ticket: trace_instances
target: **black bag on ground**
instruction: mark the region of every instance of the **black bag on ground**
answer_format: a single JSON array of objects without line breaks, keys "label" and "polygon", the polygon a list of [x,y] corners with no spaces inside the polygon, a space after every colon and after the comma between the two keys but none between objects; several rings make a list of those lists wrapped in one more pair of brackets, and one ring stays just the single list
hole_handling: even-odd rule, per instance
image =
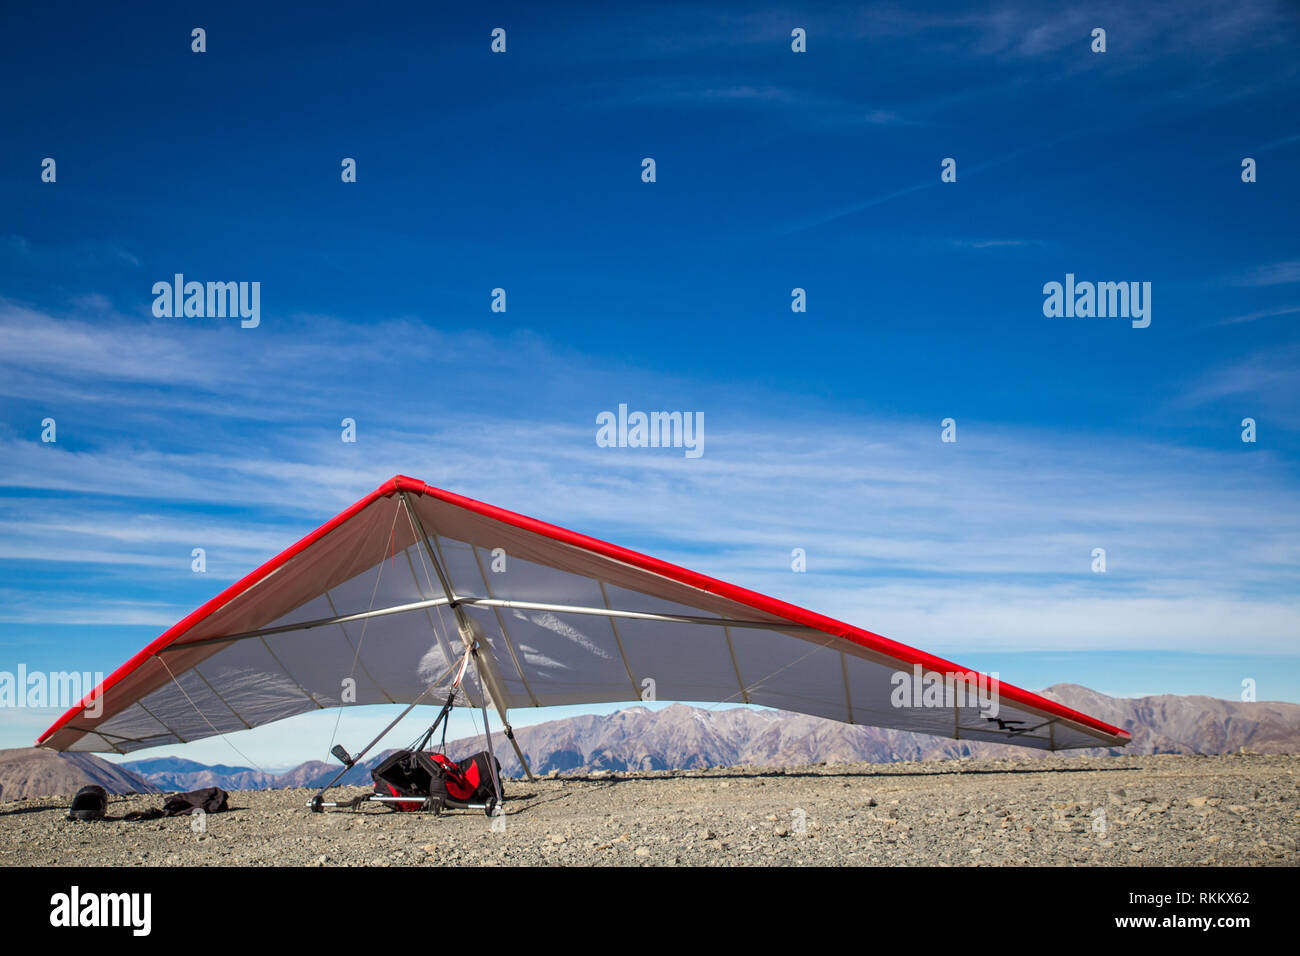
[{"label": "black bag on ground", "polygon": [[155,807],[145,811],[135,811],[127,814],[124,819],[133,821],[187,815],[197,809],[209,814],[228,810],[228,793],[221,788],[211,787],[186,793],[174,794],[167,797],[161,809]]},{"label": "black bag on ground", "polygon": [[68,820],[86,821],[101,820],[106,816],[108,799],[107,791],[100,785],[88,785],[81,788],[74,796],[68,815]]},{"label": "black bag on ground", "polygon": [[172,794],[165,800],[162,810],[163,816],[175,816],[191,814],[195,809],[200,809],[206,813],[222,812],[228,810],[228,793],[221,788],[212,787],[181,794]]}]

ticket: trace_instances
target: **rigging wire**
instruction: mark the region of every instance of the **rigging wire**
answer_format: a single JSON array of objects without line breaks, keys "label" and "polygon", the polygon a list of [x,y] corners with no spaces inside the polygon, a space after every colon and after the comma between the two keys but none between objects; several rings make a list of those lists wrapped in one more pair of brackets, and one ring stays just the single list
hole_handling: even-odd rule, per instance
[{"label": "rigging wire", "polygon": [[[354,651],[354,657],[348,677],[349,680],[355,680],[355,673],[359,659],[361,649],[364,643],[370,618],[365,618],[362,622],[361,633]],[[367,612],[373,611],[375,601],[380,583],[382,579],[384,565],[381,559],[377,566],[377,572]],[[326,752],[330,753],[336,740],[344,708],[340,702],[335,723]],[[393,519],[390,529],[392,543],[394,563],[395,565],[395,528],[399,510],[394,509]]]},{"label": "rigging wire", "polygon": [[[215,734],[231,747],[246,763],[261,773],[267,773],[264,769],[249,758],[221,731],[213,724],[198,706],[180,683],[164,659],[155,653],[154,658],[159,661],[167,671],[170,678],[197,713]],[[172,731],[173,735],[179,736]]]},{"label": "rigging wire", "polygon": [[[454,645],[448,638],[442,616],[442,607],[435,607],[435,614],[429,614],[431,626],[442,647],[449,648]],[[428,566],[425,560],[424,548],[416,547],[416,552],[419,557],[422,570],[426,579],[429,597],[445,590],[440,585],[436,590],[432,584]],[[409,504],[404,497],[403,502],[406,512],[413,539],[418,542],[421,536],[415,526],[414,518],[410,510]],[[454,595],[446,593],[447,600],[454,600]],[[480,686],[480,694],[483,692]],[[418,579],[416,583],[418,588]]]},{"label": "rigging wire", "polygon": [[[829,635],[829,639],[824,642],[817,643],[813,649],[775,670],[744,686],[738,691],[720,700],[705,708],[706,711],[712,711],[717,707],[733,701],[737,697],[747,697],[751,691],[759,688],[773,677],[794,666],[814,654],[819,650],[828,648],[837,637],[836,635]],[[772,630],[780,630],[777,626]],[[802,640],[808,640],[805,638],[798,638]]]}]

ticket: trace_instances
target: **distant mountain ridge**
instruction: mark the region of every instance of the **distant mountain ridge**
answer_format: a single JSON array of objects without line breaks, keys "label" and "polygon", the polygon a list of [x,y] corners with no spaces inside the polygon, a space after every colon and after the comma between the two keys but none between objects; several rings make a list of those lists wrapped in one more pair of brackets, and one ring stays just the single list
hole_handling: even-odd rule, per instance
[{"label": "distant mountain ridge", "polygon": [[280,776],[251,768],[225,765],[208,765],[178,757],[163,757],[131,761],[120,765],[147,779],[160,789],[182,792],[215,786],[228,790],[245,790],[274,789],[286,785],[278,782]]},{"label": "distant mountain ridge", "polygon": [[[636,704],[609,715],[584,715],[516,729],[516,737],[536,774],[637,770],[691,769],[724,766],[794,766],[821,763],[887,762],[962,758],[1047,757],[1046,752],[1005,745],[962,741],[839,722],[790,713],[739,708],[715,709],[676,704],[656,711]],[[1113,698],[1078,685],[1060,684],[1039,692],[1044,696],[1130,731],[1134,741],[1121,751],[1102,748],[1058,754],[1217,754],[1245,750],[1270,754],[1300,752],[1300,705],[1280,702],[1245,703],[1200,696],[1161,695],[1137,698]],[[151,758],[114,765],[87,755],[52,755],[93,760],[164,790],[189,790],[216,785],[228,790],[320,786],[341,768],[336,762],[308,761],[281,775],[241,766],[207,765],[181,758]],[[369,785],[371,769],[393,751],[388,750],[350,769],[341,782],[346,785]],[[495,733],[492,744],[506,774],[519,777],[523,771],[504,737]],[[448,744],[448,752],[459,758],[482,749],[482,738],[465,738]],[[10,786],[4,761],[0,759],[0,786]]]},{"label": "distant mountain ridge", "polygon": [[[884,762],[973,757],[1045,757],[1044,751],[1005,745],[953,740],[873,727],[857,726],[791,713],[733,708],[715,710],[675,703],[658,711],[634,705],[609,715],[585,715],[519,728],[514,732],[535,774],[603,771],[687,769],[734,765],[793,766],[820,763]],[[1300,752],[1300,705],[1274,702],[1242,703],[1201,696],[1164,695],[1138,698],[1113,698],[1079,685],[1057,684],[1040,693],[1047,697],[1128,730],[1134,737],[1124,753],[1227,753],[1243,748],[1262,753]],[[317,787],[340,769],[338,765],[313,760],[275,778],[274,787]],[[522,769],[504,736],[494,733],[493,747],[507,775],[522,776]],[[393,751],[388,750],[354,767],[343,779],[343,784],[364,785],[370,782],[369,771]],[[448,744],[448,751],[457,758],[482,749],[482,738],[465,738]],[[155,780],[139,762],[127,764]],[[1120,752],[1101,748],[1068,754]]]},{"label": "distant mountain ridge", "polygon": [[[803,715],[736,708],[720,711],[674,704],[657,712],[637,705],[604,717],[584,716],[517,729],[514,733],[536,773],[606,770],[684,769],[734,765],[793,766],[821,763],[889,762],[962,758],[1047,758],[1049,752],[1007,745],[957,740],[873,727],[851,725]],[[1300,705],[1277,702],[1236,702],[1201,696],[1166,695],[1138,698],[1113,698],[1078,685],[1059,684],[1040,694],[1129,731],[1134,739],[1126,748],[1067,751],[1059,755],[1228,753],[1243,749],[1261,753],[1300,752]],[[506,773],[522,772],[506,740],[494,735],[494,747]],[[464,741],[456,748],[475,747],[473,741]]]},{"label": "distant mountain ridge", "polygon": [[104,787],[110,794],[143,793],[157,792],[158,788],[143,776],[122,765],[115,765],[93,754],[79,753],[63,753],[35,748],[0,749],[0,802],[58,794],[72,795],[82,787],[93,784]]}]

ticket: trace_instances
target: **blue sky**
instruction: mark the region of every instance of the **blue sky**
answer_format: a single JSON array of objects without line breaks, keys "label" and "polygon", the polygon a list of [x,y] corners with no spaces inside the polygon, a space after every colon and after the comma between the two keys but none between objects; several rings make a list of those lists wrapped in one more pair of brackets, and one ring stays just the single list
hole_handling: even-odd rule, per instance
[{"label": "blue sky", "polygon": [[[1072,680],[1115,694],[1204,693],[1233,698],[1251,677],[1261,699],[1299,700],[1300,232],[1299,14],[1291,3],[1187,3],[1129,5],[664,5],[635,9],[523,5],[429,10],[320,5],[302,13],[253,5],[9,8],[0,13],[4,124],[0,189],[0,669],[111,670],[181,616],[399,471],[773,594],[1034,687]],[[703,412],[706,453],[596,447],[595,416],[618,406]],[[212,318],[154,318],[152,287],[179,272],[194,280],[261,282],[262,325]],[[1082,280],[1151,282],[1153,321],[1044,317],[1042,286],[1070,272]],[[287,724],[253,732],[239,747],[271,766],[318,754]],[[1,711],[0,747],[29,744],[53,714]],[[232,762],[230,748],[211,740],[185,749],[187,757]],[[352,713],[350,740],[384,717]],[[207,574],[190,572],[191,548],[207,549]],[[790,312],[792,288],[807,289],[808,313]],[[358,182],[340,182],[342,158],[358,160]],[[507,30],[507,53],[489,51],[492,28]],[[790,572],[794,547],[807,549],[808,573]],[[340,442],[342,418],[357,420],[358,442]],[[1240,441],[1242,418],[1257,419],[1258,442]],[[207,53],[190,52],[194,26],[207,29]],[[807,53],[790,51],[792,28],[807,29]],[[1107,52],[1090,52],[1092,28],[1107,29]],[[57,443],[39,441],[44,417],[57,420]],[[944,157],[957,159],[957,182],[939,181]],[[1257,160],[1258,182],[1241,182],[1242,158]],[[957,420],[957,443],[939,442],[945,417]],[[1107,573],[1090,571],[1094,547],[1107,549]],[[57,160],[57,182],[41,182],[42,158]],[[641,182],[642,158],[656,159],[657,182]],[[507,312],[489,310],[495,287],[507,289]]]}]

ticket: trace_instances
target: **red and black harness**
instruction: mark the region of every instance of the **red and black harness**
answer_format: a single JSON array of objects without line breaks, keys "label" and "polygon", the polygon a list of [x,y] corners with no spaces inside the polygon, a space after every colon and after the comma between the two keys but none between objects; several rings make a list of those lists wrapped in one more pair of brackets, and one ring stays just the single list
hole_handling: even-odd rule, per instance
[{"label": "red and black harness", "polygon": [[[445,755],[446,719],[454,703],[456,692],[455,687],[434,723],[410,748],[394,752],[371,771],[376,796],[392,808],[401,811],[459,809],[483,807],[490,816],[501,786],[499,762],[485,750],[458,762]],[[442,724],[442,740],[436,752],[428,750],[431,737]]]}]

